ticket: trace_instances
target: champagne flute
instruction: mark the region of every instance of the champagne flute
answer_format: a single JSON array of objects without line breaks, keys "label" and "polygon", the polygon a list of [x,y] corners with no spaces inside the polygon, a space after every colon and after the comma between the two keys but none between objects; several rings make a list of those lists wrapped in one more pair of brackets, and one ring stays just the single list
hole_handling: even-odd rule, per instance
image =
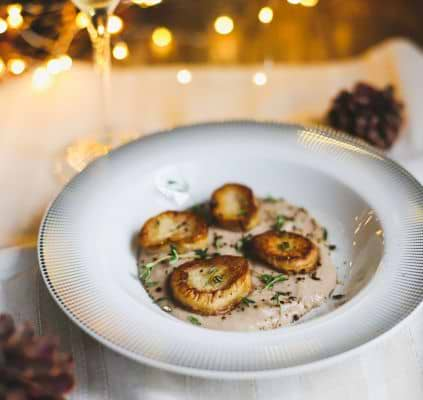
[{"label": "champagne flute", "polygon": [[101,128],[95,140],[84,138],[76,141],[66,149],[65,160],[61,160],[58,166],[60,175],[66,180],[70,178],[76,172],[80,171],[91,161],[99,156],[106,154],[109,150],[112,143],[111,110],[111,86],[110,77],[111,63],[110,34],[107,27],[109,17],[118,5],[119,0],[72,0],[77,7],[89,17],[88,31],[94,52],[94,63],[95,69],[99,77],[101,109]]}]

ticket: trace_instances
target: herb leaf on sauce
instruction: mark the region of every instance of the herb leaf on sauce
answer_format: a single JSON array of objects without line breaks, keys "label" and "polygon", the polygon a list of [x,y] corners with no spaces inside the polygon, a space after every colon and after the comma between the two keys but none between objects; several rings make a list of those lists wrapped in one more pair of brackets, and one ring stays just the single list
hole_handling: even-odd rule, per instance
[{"label": "herb leaf on sauce", "polygon": [[241,299],[241,303],[247,306],[248,307],[251,305],[249,304],[254,304],[257,302],[253,300],[246,297],[244,297]]},{"label": "herb leaf on sauce", "polygon": [[272,289],[275,283],[284,281],[288,279],[288,277],[286,275],[282,274],[274,276],[269,274],[263,274],[259,276],[259,279],[265,284],[264,288],[267,289]]},{"label": "herb leaf on sauce", "polygon": [[198,249],[194,250],[194,252],[197,258],[200,259],[206,259],[208,256],[208,248],[204,248],[206,249]]},{"label": "herb leaf on sauce", "polygon": [[188,316],[187,319],[190,323],[197,326],[201,326],[202,325],[201,323],[196,317],[192,316]]},{"label": "herb leaf on sauce", "polygon": [[285,217],[282,215],[278,215],[276,219],[275,224],[274,223],[273,228],[277,231],[282,231],[282,229],[285,223]]},{"label": "herb leaf on sauce", "polygon": [[245,251],[248,244],[252,237],[252,235],[250,234],[248,234],[244,236],[235,243],[235,248],[238,252],[242,253]]}]

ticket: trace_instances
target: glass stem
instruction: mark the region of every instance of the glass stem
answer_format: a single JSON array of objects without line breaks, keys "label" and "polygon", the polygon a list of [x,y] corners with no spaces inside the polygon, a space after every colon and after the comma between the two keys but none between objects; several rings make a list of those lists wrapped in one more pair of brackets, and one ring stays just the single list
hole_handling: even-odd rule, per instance
[{"label": "glass stem", "polygon": [[111,50],[110,35],[107,29],[107,24],[109,16],[109,10],[105,8],[98,8],[91,15],[90,23],[88,26],[88,31],[91,39],[94,52],[94,65],[100,81],[100,98],[101,106],[100,115],[102,123],[102,134],[105,141],[111,141],[112,137],[112,126],[111,119],[112,115],[111,102],[112,98],[111,91],[111,81],[110,77],[111,67]]}]

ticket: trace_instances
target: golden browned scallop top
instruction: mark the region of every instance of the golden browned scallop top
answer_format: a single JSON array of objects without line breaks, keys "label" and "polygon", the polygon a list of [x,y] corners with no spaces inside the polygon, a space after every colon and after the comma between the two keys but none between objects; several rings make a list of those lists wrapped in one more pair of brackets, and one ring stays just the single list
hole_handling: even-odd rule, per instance
[{"label": "golden browned scallop top", "polygon": [[140,231],[139,238],[139,244],[144,250],[165,251],[167,246],[174,245],[179,252],[184,252],[206,247],[208,242],[208,227],[203,217],[188,211],[165,211],[147,220]]},{"label": "golden browned scallop top", "polygon": [[319,251],[316,245],[309,239],[297,233],[283,231],[279,232],[273,230],[269,230],[252,238],[249,244],[250,251],[259,259],[265,262],[276,269],[289,273],[309,272],[315,269],[319,260]]},{"label": "golden browned scallop top", "polygon": [[232,309],[241,302],[242,298],[248,295],[252,288],[250,271],[248,262],[246,258],[235,256],[215,256],[209,259],[190,261],[176,268],[172,273],[170,279],[170,287],[174,298],[178,302],[185,308],[197,313],[205,315],[213,315],[224,314]]},{"label": "golden browned scallop top", "polygon": [[259,221],[258,206],[252,190],[246,186],[235,183],[227,183],[213,192],[210,205],[212,215],[217,224],[222,228],[234,231],[248,231],[255,227]]}]

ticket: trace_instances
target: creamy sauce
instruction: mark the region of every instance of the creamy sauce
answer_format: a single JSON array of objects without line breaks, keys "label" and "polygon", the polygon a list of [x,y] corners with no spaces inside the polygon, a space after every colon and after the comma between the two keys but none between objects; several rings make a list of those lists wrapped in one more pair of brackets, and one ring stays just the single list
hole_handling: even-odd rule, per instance
[{"label": "creamy sauce", "polygon": [[[337,283],[336,270],[331,260],[329,246],[325,239],[324,229],[303,208],[298,208],[283,200],[274,200],[270,201],[260,200],[259,205],[260,224],[246,234],[254,235],[267,231],[273,227],[278,216],[282,215],[285,219],[283,230],[296,232],[310,238],[320,249],[320,262],[314,273],[290,275],[286,281],[275,283],[271,289],[264,289],[265,284],[259,278],[261,274],[280,275],[281,271],[275,271],[265,264],[249,259],[252,275],[253,288],[252,293],[248,296],[249,304],[243,302],[227,314],[216,316],[202,316],[183,309],[172,301],[167,281],[174,268],[190,260],[182,260],[171,266],[167,262],[155,266],[151,274],[151,280],[157,283],[153,287],[145,287],[153,300],[164,310],[170,313],[175,317],[189,322],[191,315],[200,322],[201,326],[211,329],[233,331],[247,331],[266,330],[289,325],[297,321],[309,311],[321,305],[330,295]],[[236,244],[245,234],[238,232],[231,232],[212,226],[209,229],[209,241],[208,254],[218,253],[222,255],[233,255],[242,256]],[[143,264],[152,260],[154,256],[141,253],[139,262]]]}]

